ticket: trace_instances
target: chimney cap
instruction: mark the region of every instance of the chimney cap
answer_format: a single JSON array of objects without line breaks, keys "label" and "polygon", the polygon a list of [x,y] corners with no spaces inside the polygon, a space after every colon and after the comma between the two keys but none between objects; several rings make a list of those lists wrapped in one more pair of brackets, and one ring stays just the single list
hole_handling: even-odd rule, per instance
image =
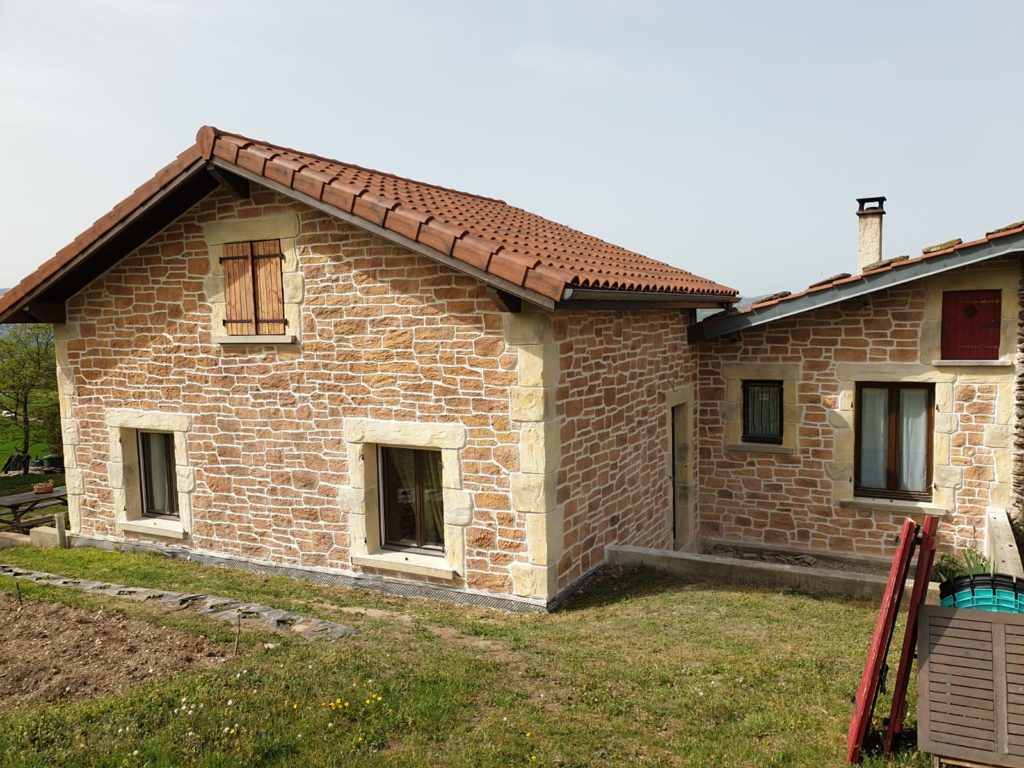
[{"label": "chimney cap", "polygon": [[881,196],[870,197],[856,198],[858,205],[857,215],[880,215],[885,214],[884,205],[887,197]]}]

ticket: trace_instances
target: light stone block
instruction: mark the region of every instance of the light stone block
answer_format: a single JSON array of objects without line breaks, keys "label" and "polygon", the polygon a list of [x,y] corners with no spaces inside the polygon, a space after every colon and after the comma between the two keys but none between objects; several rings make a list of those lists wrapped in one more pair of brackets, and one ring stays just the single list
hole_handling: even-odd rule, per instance
[{"label": "light stone block", "polygon": [[261,240],[295,238],[299,233],[299,218],[297,214],[289,213],[274,216],[246,219],[211,221],[203,224],[204,238],[208,245],[222,245],[226,243]]},{"label": "light stone block", "polygon": [[1012,448],[1014,439],[1013,430],[1010,426],[997,424],[989,427],[986,431],[985,438],[985,444],[991,448]]},{"label": "light stone block", "polygon": [[837,410],[829,410],[827,419],[830,425],[839,429],[852,429],[853,425],[851,415],[849,412]]},{"label": "light stone block", "polygon": [[552,340],[552,323],[550,315],[533,312],[521,312],[519,313],[503,313],[502,316],[504,337],[507,344],[514,345],[543,344]]},{"label": "light stone block", "polygon": [[852,461],[831,461],[824,464],[826,474],[832,481],[852,481],[854,466]]},{"label": "light stone block", "polygon": [[463,485],[462,480],[461,463],[458,450],[454,449],[442,449],[442,487],[448,489],[461,489]]},{"label": "light stone block", "polygon": [[510,416],[514,421],[535,422],[543,421],[554,416],[554,388],[518,387],[510,387]]},{"label": "light stone block", "polygon": [[448,566],[452,568],[460,575],[465,573],[465,531],[464,527],[446,524],[444,532],[445,540],[445,560]]},{"label": "light stone block", "polygon": [[946,412],[939,412],[934,415],[934,429],[936,433],[950,435],[958,430],[958,420],[955,414]]},{"label": "light stone block", "polygon": [[510,490],[513,508],[519,512],[536,512],[543,513],[548,511],[554,507],[554,499],[555,477],[554,473],[545,475],[514,473],[510,476]]},{"label": "light stone block", "polygon": [[180,493],[191,493],[195,487],[195,473],[194,468],[178,466],[176,469],[176,474],[177,488]]},{"label": "light stone block", "polygon": [[466,440],[466,429],[462,424],[395,421],[387,421],[362,418],[354,418],[345,420],[344,431],[346,441],[352,443],[371,443],[418,448],[455,449],[464,447]]},{"label": "light stone block", "polygon": [[558,376],[558,353],[556,345],[552,344],[525,345],[518,348],[518,385],[526,387],[536,387],[553,386],[557,384]]},{"label": "light stone block", "polygon": [[289,303],[300,304],[304,299],[304,281],[301,272],[289,272],[282,275],[284,298],[284,302]]},{"label": "light stone block", "polygon": [[541,474],[556,471],[560,463],[559,437],[558,422],[551,421],[523,423],[520,431],[519,454],[520,470],[525,473],[537,473]]},{"label": "light stone block", "polygon": [[443,488],[444,521],[446,525],[455,526],[466,526],[472,522],[473,514],[473,501],[472,496],[469,492],[447,488]]},{"label": "light stone block", "polygon": [[528,558],[530,563],[537,565],[556,566],[563,550],[563,522],[560,510],[553,510],[546,514],[526,514],[526,537]]},{"label": "light stone block", "polygon": [[510,567],[513,583],[513,590],[515,594],[520,596],[541,599],[547,599],[550,593],[549,580],[549,569],[545,567],[523,563],[515,563]]},{"label": "light stone block", "polygon": [[65,484],[69,494],[74,494],[79,495],[84,493],[84,480],[83,473],[78,469],[66,469],[65,474]]},{"label": "light stone block", "polygon": [[956,466],[940,466],[934,467],[933,473],[933,481],[936,486],[950,488],[956,488],[962,484],[963,468]]},{"label": "light stone block", "polygon": [[106,415],[106,423],[112,427],[171,432],[184,432],[191,430],[192,418],[189,414],[156,411],[144,411],[132,409],[110,409]]},{"label": "light stone block", "polygon": [[350,553],[354,555],[368,554],[369,550],[367,544],[367,523],[365,515],[351,513],[348,519],[349,529],[349,539]]},{"label": "light stone block", "polygon": [[342,486],[339,490],[339,498],[338,503],[343,513],[350,515],[364,515],[366,512],[366,489],[358,488],[354,488],[350,486]]}]

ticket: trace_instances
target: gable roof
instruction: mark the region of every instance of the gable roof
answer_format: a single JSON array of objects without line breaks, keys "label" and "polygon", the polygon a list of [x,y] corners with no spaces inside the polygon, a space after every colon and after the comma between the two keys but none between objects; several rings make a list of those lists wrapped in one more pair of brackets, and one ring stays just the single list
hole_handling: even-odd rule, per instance
[{"label": "gable roof", "polygon": [[[500,201],[352,165],[203,126],[193,145],[0,299],[0,322],[43,320],[42,315],[109,266],[226,180],[237,192],[239,178],[259,183],[470,274],[499,289],[548,307],[613,300],[685,306],[723,306],[737,300],[737,290],[638,254]],[[109,244],[125,229],[131,230],[115,244]]]},{"label": "gable roof", "polygon": [[783,292],[764,297],[740,310],[732,309],[707,317],[697,325],[701,338],[712,339],[895,286],[1002,256],[1024,252],[1024,220],[988,232],[984,237],[965,243],[959,238],[922,249],[921,255],[914,257],[903,256],[880,261],[873,265],[868,265],[862,273],[854,275],[843,273],[817,282],[797,293]]}]

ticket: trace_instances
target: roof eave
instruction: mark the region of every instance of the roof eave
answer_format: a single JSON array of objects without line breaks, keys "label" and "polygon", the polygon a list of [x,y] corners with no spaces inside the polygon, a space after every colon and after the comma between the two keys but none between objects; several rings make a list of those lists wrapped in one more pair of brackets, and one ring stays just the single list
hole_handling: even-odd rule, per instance
[{"label": "roof eave", "polygon": [[1016,253],[1024,253],[1024,233],[995,239],[962,248],[956,248],[945,254],[933,256],[880,272],[861,275],[860,279],[834,286],[786,301],[782,301],[760,309],[754,308],[745,312],[712,316],[694,325],[695,338],[710,340],[837,303],[973,264]]},{"label": "roof eave", "polygon": [[570,287],[565,290],[562,300],[557,303],[557,309],[694,309],[725,308],[738,301],[738,297],[714,293],[647,291],[584,288]]}]

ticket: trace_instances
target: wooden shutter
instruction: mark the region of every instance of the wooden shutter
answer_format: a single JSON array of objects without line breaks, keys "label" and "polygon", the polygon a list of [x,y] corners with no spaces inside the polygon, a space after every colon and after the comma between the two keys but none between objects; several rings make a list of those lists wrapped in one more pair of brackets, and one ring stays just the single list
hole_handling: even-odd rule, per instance
[{"label": "wooden shutter", "polygon": [[942,358],[948,360],[986,360],[997,359],[999,355],[1001,308],[1001,290],[977,290],[973,291],[944,291],[941,338]]},{"label": "wooden shutter", "polygon": [[228,335],[254,335],[257,331],[254,299],[250,243],[230,243],[224,245],[224,255],[221,259],[224,276],[226,309],[225,316],[225,328]]},{"label": "wooden shutter", "polygon": [[279,240],[253,241],[252,249],[253,288],[255,299],[255,311],[256,333],[263,335],[280,335],[285,333],[286,326],[284,308],[283,280],[282,282],[283,257]]}]

